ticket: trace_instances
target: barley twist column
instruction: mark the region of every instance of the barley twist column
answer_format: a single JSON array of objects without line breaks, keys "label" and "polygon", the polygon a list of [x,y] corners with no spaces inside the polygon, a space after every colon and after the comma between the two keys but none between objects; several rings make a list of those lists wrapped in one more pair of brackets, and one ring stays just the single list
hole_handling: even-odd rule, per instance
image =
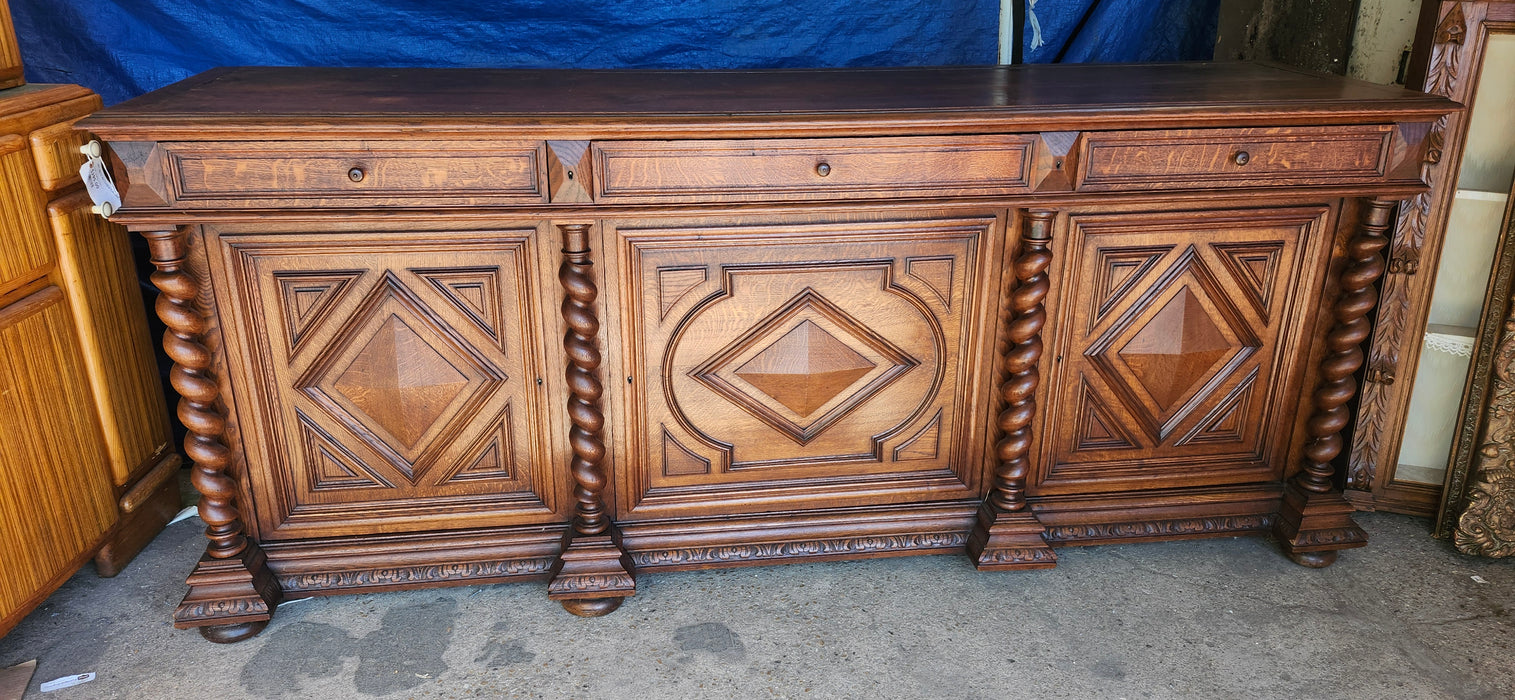
[{"label": "barley twist column", "polygon": [[1366,202],[1356,234],[1346,245],[1347,263],[1340,276],[1338,297],[1333,306],[1334,324],[1325,337],[1327,353],[1320,367],[1320,383],[1313,396],[1314,410],[1307,424],[1309,439],[1305,445],[1303,467],[1288,485],[1275,530],[1291,558],[1303,565],[1318,568],[1334,563],[1338,550],[1366,545],[1366,535],[1350,518],[1351,508],[1335,485],[1335,461],[1345,445],[1342,432],[1352,418],[1347,405],[1358,392],[1354,376],[1364,363],[1363,345],[1373,330],[1368,317],[1379,297],[1374,286],[1386,269],[1381,251],[1389,244],[1386,233],[1392,222],[1396,201],[1373,200]]},{"label": "barley twist column", "polygon": [[1003,357],[1006,377],[1000,389],[1005,406],[998,416],[997,427],[1001,436],[995,450],[996,464],[990,492],[979,513],[977,524],[968,541],[968,550],[979,569],[1051,568],[1057,557],[1043,539],[1044,527],[1027,508],[1024,491],[1029,473],[1036,391],[1040,380],[1038,367],[1043,351],[1041,332],[1046,320],[1044,301],[1051,287],[1047,272],[1052,261],[1050,246],[1056,212],[1038,210],[1023,213],[1019,253],[1013,264],[1013,278],[1007,282],[1009,317],[1006,329],[1008,348]]},{"label": "barley twist column", "polygon": [[569,395],[567,410],[570,423],[569,440],[572,453],[569,467],[574,480],[574,514],[565,538],[564,552],[557,563],[549,587],[549,597],[560,602],[568,611],[581,616],[600,616],[615,610],[625,598],[635,593],[632,563],[621,547],[607,515],[603,495],[609,479],[605,471],[604,415],[601,406],[603,387],[599,377],[601,358],[598,342],[600,324],[593,305],[599,295],[592,272],[589,223],[558,224],[563,243],[559,280],[565,294],[561,309],[566,328],[563,344],[567,359],[566,379]]},{"label": "barley twist column", "polygon": [[201,495],[197,510],[206,524],[207,550],[188,580],[191,589],[174,613],[176,628],[196,627],[210,641],[230,643],[256,635],[266,625],[280,597],[280,588],[267,568],[263,553],[245,534],[237,503],[237,483],[225,472],[231,461],[231,452],[224,442],[226,416],[218,404],[221,389],[212,371],[213,356],[202,340],[208,323],[195,304],[200,286],[184,267],[189,241],[185,230],[171,229],[144,232],[156,271],[150,279],[161,292],[155,309],[167,328],[163,340],[165,351],[174,363],[170,373],[171,386],[182,396],[176,413],[188,431],[183,448],[193,463],[192,482]]}]

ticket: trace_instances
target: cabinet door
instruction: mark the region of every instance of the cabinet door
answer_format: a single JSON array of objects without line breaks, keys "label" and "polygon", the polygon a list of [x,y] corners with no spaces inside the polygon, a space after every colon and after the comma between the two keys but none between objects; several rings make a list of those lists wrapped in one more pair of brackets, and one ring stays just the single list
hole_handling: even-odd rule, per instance
[{"label": "cabinet door", "polygon": [[617,471],[623,518],[889,503],[974,497],[981,477],[991,338],[997,293],[1000,221],[992,218],[772,225],[610,225],[609,247],[619,253],[617,278],[625,281],[620,304],[629,408],[626,453]]},{"label": "cabinet door", "polygon": [[1292,432],[1315,302],[1324,273],[1328,208],[1314,207],[1169,213],[1074,214],[1069,218],[1062,253],[1069,262],[1059,283],[1062,291],[1047,394],[1036,494],[1079,493],[1266,481],[1281,478]]},{"label": "cabinet door", "polygon": [[243,441],[249,462],[248,473],[265,538],[520,524],[560,520],[561,488],[545,457],[546,420],[541,410],[537,291],[533,282],[535,228],[484,232],[353,233],[218,236],[233,300],[217,302],[222,315],[236,313],[238,323],[225,322],[238,388],[257,399],[238,402],[242,430],[258,438]]},{"label": "cabinet door", "polygon": [[115,520],[116,505],[107,456],[64,295],[58,287],[50,286],[0,309],[0,573],[0,636],[12,621],[70,575],[93,549]]}]

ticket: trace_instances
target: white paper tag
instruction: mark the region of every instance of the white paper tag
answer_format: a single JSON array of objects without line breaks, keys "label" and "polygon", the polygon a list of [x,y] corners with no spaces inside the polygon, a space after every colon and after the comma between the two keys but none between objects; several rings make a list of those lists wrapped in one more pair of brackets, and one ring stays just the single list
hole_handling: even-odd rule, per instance
[{"label": "white paper tag", "polygon": [[91,157],[80,167],[80,175],[86,187],[88,193],[100,214],[107,217],[121,208],[121,201],[119,193],[110,177],[103,160],[97,157]]},{"label": "white paper tag", "polygon": [[96,674],[92,672],[71,676],[63,677],[42,683],[40,687],[41,692],[48,692],[80,685],[95,680]]}]

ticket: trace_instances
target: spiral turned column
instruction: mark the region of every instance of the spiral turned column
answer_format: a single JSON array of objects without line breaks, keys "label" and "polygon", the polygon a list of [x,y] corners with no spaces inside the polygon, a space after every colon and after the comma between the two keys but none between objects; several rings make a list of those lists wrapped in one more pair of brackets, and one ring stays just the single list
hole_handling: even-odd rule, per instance
[{"label": "spiral turned column", "polygon": [[204,556],[188,579],[190,590],[175,612],[175,626],[181,628],[197,628],[210,641],[232,642],[254,636],[266,625],[280,596],[280,588],[267,568],[263,552],[246,536],[236,502],[237,484],[226,472],[232,454],[225,443],[226,417],[218,403],[221,389],[212,371],[213,356],[202,340],[209,324],[196,306],[200,286],[184,267],[189,241],[186,231],[176,229],[143,232],[156,270],[150,278],[160,292],[155,309],[167,328],[162,343],[173,364],[169,382],[181,396],[176,415],[188,430],[183,447],[193,464],[191,481],[201,495],[198,507],[209,542]]},{"label": "spiral turned column", "polygon": [[549,598],[560,601],[566,610],[581,616],[599,616],[613,611],[636,590],[631,560],[621,548],[606,512],[603,495],[609,479],[605,471],[604,415],[601,405],[603,386],[599,377],[601,358],[598,339],[600,324],[594,305],[598,295],[592,271],[589,223],[558,224],[563,244],[559,280],[565,294],[561,309],[566,328],[563,344],[567,359],[566,378],[569,395],[567,411],[570,422],[569,441],[572,452],[569,467],[574,480],[574,513],[564,541],[564,551],[555,567],[549,586]]},{"label": "spiral turned column", "polygon": [[1023,213],[1019,253],[1012,266],[1013,276],[1007,284],[1009,316],[1005,332],[1008,347],[1004,354],[1005,379],[1000,389],[1004,406],[996,422],[1000,437],[995,450],[996,464],[990,490],[968,542],[968,550],[979,569],[1049,568],[1056,565],[1056,555],[1043,539],[1044,527],[1027,508],[1025,492],[1036,405],[1034,397],[1040,381],[1038,366],[1043,352],[1041,333],[1046,321],[1044,302],[1051,286],[1047,273],[1052,261],[1050,246],[1056,211],[1030,211]]},{"label": "spiral turned column", "polygon": [[1366,201],[1356,233],[1346,246],[1347,263],[1340,276],[1338,297],[1333,306],[1334,324],[1324,339],[1327,353],[1320,366],[1320,383],[1313,396],[1314,410],[1307,424],[1308,438],[1302,468],[1288,484],[1275,530],[1289,556],[1302,565],[1318,568],[1334,563],[1338,550],[1366,545],[1366,534],[1349,518],[1353,509],[1335,485],[1335,461],[1345,446],[1342,432],[1352,419],[1348,404],[1357,393],[1356,373],[1364,364],[1363,342],[1370,337],[1372,328],[1368,315],[1376,305],[1378,294],[1374,286],[1387,267],[1381,252],[1389,243],[1387,236],[1397,202],[1385,200]]}]

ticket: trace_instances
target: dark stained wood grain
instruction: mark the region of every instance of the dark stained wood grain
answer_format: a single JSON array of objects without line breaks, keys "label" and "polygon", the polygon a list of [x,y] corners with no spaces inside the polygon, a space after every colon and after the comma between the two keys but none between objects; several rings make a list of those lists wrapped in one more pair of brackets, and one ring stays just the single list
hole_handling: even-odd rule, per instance
[{"label": "dark stained wood grain", "polygon": [[[545,577],[549,596],[580,616],[614,611],[645,571],[954,551],[986,571],[1054,566],[1053,545],[1265,533],[1303,520],[1309,533],[1350,526],[1329,486],[1300,518],[1285,502],[1285,480],[1306,439],[1338,428],[1340,404],[1320,405],[1330,423],[1295,419],[1324,357],[1332,403],[1346,367],[1316,332],[1326,309],[1361,310],[1357,285],[1339,302],[1327,280],[1361,252],[1330,239],[1361,196],[1411,197],[1425,189],[1417,163],[1429,126],[1457,106],[1441,98],[1261,65],[1187,65],[778,71],[448,71],[254,68],[217,70],[106,111],[81,124],[108,137],[127,205],[115,217],[159,239],[180,224],[201,256],[186,259],[207,316],[178,324],[200,348],[188,361],[224,371],[222,424],[207,424],[202,406],[187,417],[227,449],[203,487],[218,509],[239,494],[251,515],[242,537],[268,546],[224,564],[201,562],[193,604],[253,607],[254,573],[303,595]],[[1355,545],[1321,535],[1307,545],[1312,554]],[[223,613],[221,639],[252,633]],[[236,584],[219,592],[204,581],[209,572]]]},{"label": "dark stained wood grain", "polygon": [[527,131],[541,135],[569,133],[619,121],[623,133],[689,128],[710,131],[773,122],[804,132],[832,123],[868,133],[899,129],[899,122],[938,132],[978,122],[1051,126],[1108,120],[1113,113],[1144,123],[1351,121],[1385,109],[1437,117],[1451,106],[1441,98],[1358,81],[1349,81],[1277,67],[1242,63],[1188,64],[1061,64],[1045,66],[739,71],[645,71],[329,68],[219,68],[116,106],[82,125],[110,139],[159,140],[182,134],[227,136],[236,132],[336,133],[346,129],[405,131]]}]

